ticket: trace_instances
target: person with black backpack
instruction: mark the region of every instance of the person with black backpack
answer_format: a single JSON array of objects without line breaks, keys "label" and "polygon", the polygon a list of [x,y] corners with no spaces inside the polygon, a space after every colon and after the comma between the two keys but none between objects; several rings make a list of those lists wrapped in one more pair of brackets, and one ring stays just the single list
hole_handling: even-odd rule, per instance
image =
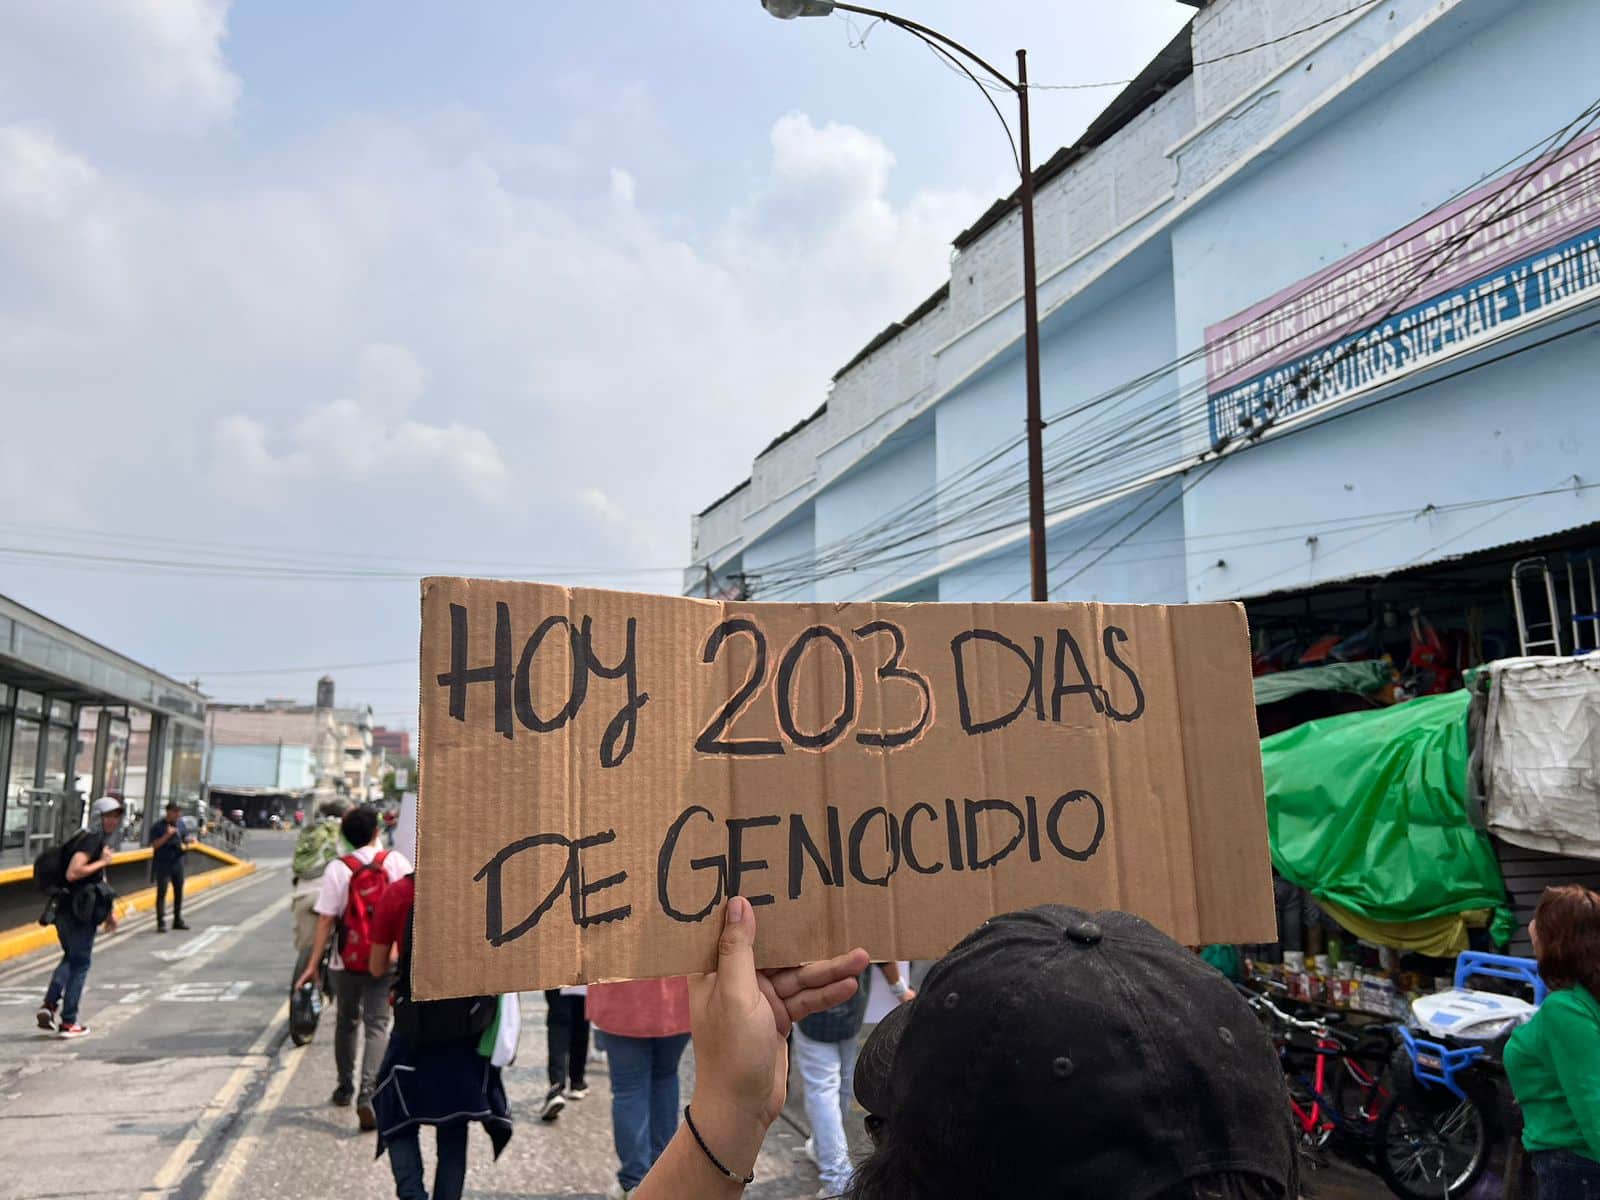
[{"label": "person with black backpack", "polygon": [[[334,1046],[338,1082],[330,1103],[343,1108],[355,1101],[360,1129],[369,1131],[376,1127],[372,1096],[390,1032],[389,976],[369,974],[376,912],[386,892],[413,869],[403,854],[381,849],[378,844],[379,818],[375,809],[363,805],[344,814],[339,831],[347,844],[358,848],[327,864],[315,908],[318,919],[312,950],[293,988],[297,989],[315,978],[324,952],[333,938],[331,965],[337,1011]],[[358,1092],[355,1073],[358,1031],[365,1030]]]},{"label": "person with black backpack", "polygon": [[78,1021],[80,999],[86,983],[97,929],[103,925],[108,933],[116,930],[115,896],[104,874],[112,861],[115,836],[124,812],[121,801],[106,795],[96,800],[91,807],[91,826],[41,853],[34,867],[35,879],[51,893],[41,923],[54,925],[63,952],[36,1017],[39,1028],[66,1040],[83,1036],[91,1031]]},{"label": "person with black backpack", "polygon": [[512,1135],[512,1120],[495,1050],[500,997],[483,995],[436,1001],[413,1001],[411,994],[411,955],[415,890],[414,876],[407,876],[388,889],[377,911],[369,971],[373,978],[386,976],[396,951],[399,963],[392,992],[395,1023],[374,1095],[379,1156],[387,1150],[399,1200],[429,1200],[419,1137],[420,1127],[430,1125],[435,1128],[436,1164],[432,1200],[459,1200],[464,1188],[469,1127],[475,1121],[485,1126],[497,1159]]}]

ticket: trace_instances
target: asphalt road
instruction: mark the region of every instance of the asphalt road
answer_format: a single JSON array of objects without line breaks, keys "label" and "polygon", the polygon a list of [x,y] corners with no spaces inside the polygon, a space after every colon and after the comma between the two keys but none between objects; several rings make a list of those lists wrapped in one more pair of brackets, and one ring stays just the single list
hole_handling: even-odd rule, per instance
[{"label": "asphalt road", "polygon": [[[248,847],[261,869],[246,879],[195,898],[186,915],[191,932],[157,935],[148,916],[99,941],[81,1015],[94,1032],[80,1041],[62,1042],[37,1032],[32,1018],[57,955],[44,954],[0,970],[0,1018],[13,1035],[0,1040],[0,1200],[89,1197],[243,1200],[393,1196],[387,1161],[374,1161],[374,1138],[357,1132],[353,1110],[332,1108],[331,1012],[313,1044],[297,1049],[286,1038],[285,1001],[293,957],[287,903],[291,834],[251,833]],[[520,1061],[505,1073],[517,1131],[499,1163],[481,1132],[473,1134],[467,1195],[478,1200],[602,1197],[615,1175],[605,1063],[591,1065],[591,1094],[549,1125],[536,1118],[544,1092],[544,1001],[533,994],[525,997]],[[786,1119],[774,1125],[747,1194],[754,1200],[786,1200],[817,1195],[819,1178],[801,1153],[805,1119],[795,1096]],[[1356,1172],[1334,1167],[1308,1180],[1307,1195],[1328,1200],[1387,1195],[1381,1184]],[[692,1051],[683,1064],[685,1096],[692,1085]]]}]

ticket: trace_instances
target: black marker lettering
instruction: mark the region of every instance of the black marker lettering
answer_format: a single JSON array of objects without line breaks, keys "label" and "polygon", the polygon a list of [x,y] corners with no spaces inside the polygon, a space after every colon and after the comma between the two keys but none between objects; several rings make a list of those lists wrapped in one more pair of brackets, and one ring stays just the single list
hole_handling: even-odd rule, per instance
[{"label": "black marker lettering", "polygon": [[[974,800],[967,798],[964,803],[968,866],[975,871],[987,869],[1003,860],[1021,843],[1025,833],[1025,822],[1020,810],[1008,801],[996,799]],[[1005,811],[1016,821],[1016,829],[1009,842],[986,856],[982,852],[980,837],[980,814],[991,811]]]},{"label": "black marker lettering", "polygon": [[[487,881],[485,900],[485,937],[492,946],[499,946],[517,939],[535,926],[568,886],[575,870],[576,861],[571,840],[561,834],[547,833],[524,838],[502,849],[474,875],[474,882]],[[502,906],[502,873],[507,862],[524,852],[548,845],[558,845],[565,849],[565,865],[553,888],[528,917],[509,930],[504,928]]]},{"label": "black marker lettering", "polygon": [[596,914],[589,914],[587,902],[589,896],[625,882],[628,876],[626,871],[619,871],[594,882],[585,882],[580,855],[582,851],[594,846],[608,844],[616,840],[615,830],[608,831],[579,839],[571,844],[572,907],[574,924],[580,928],[626,919],[631,914],[632,905],[625,905]]},{"label": "black marker lettering", "polygon": [[964,869],[961,847],[961,834],[957,819],[956,803],[952,797],[944,800],[946,820],[946,832],[951,870],[960,872]]},{"label": "black marker lettering", "polygon": [[684,810],[674,821],[668,830],[658,855],[657,883],[659,905],[666,915],[679,922],[692,923],[705,919],[722,900],[727,862],[719,856],[691,860],[690,867],[696,871],[711,868],[717,868],[717,882],[714,894],[700,910],[690,913],[678,909],[673,905],[669,896],[669,874],[678,841],[689,819],[698,814],[715,823],[712,813],[702,806],[694,805]]},{"label": "black marker lettering", "polygon": [[905,863],[910,869],[919,874],[936,874],[945,868],[943,863],[937,863],[931,866],[925,866],[915,857],[912,825],[913,819],[921,811],[925,810],[931,819],[937,820],[937,812],[932,805],[926,802],[918,802],[909,808],[904,816],[901,841]]},{"label": "black marker lettering", "polygon": [[[517,718],[524,726],[538,733],[554,732],[576,716],[582,705],[587,691],[588,671],[581,637],[564,615],[553,615],[540,624],[525,644],[515,675],[514,688],[514,701]],[[567,702],[553,718],[546,720],[540,717],[532,703],[530,674],[532,664],[546,636],[557,624],[566,628],[568,634],[570,661],[570,678]]]},{"label": "black marker lettering", "polygon": [[788,899],[798,899],[803,889],[805,862],[807,856],[816,867],[824,886],[843,887],[845,883],[840,819],[837,807],[829,805],[826,810],[827,834],[829,849],[828,860],[824,860],[806,825],[804,815],[792,812],[790,819],[788,883]]},{"label": "black marker lettering", "polygon": [[887,633],[891,636],[893,648],[889,658],[877,671],[878,680],[885,681],[897,679],[912,683],[922,694],[922,709],[916,722],[908,728],[890,732],[858,732],[855,740],[862,744],[887,749],[892,749],[908,744],[921,735],[933,717],[933,702],[930,684],[924,676],[899,665],[906,645],[904,632],[896,625],[886,620],[874,620],[852,631],[859,640],[878,633]]},{"label": "black marker lettering", "polygon": [[[801,748],[817,750],[825,749],[840,738],[855,720],[857,703],[856,670],[853,657],[843,639],[836,631],[824,624],[806,628],[790,646],[780,663],[776,681],[777,718],[780,728],[793,744]],[[823,639],[837,651],[842,669],[843,693],[840,711],[832,722],[816,734],[801,731],[795,722],[792,705],[794,676],[801,659],[811,642]]]},{"label": "black marker lettering", "polygon": [[469,646],[468,614],[464,605],[450,604],[451,632],[451,669],[437,676],[437,685],[450,688],[448,711],[452,719],[466,720],[466,689],[469,684],[492,681],[495,685],[495,729],[509,740],[514,736],[512,695],[513,673],[509,606],[503,602],[496,604],[495,659],[492,665],[469,668],[466,664]]},{"label": "black marker lettering", "polygon": [[[1105,831],[1105,811],[1102,802],[1091,792],[1080,789],[1064,794],[1057,799],[1051,808],[1047,820],[1047,834],[1053,846],[1064,857],[1077,861],[1087,861],[1097,851]],[[1064,844],[1059,829],[1060,818],[1066,806],[1084,800],[1090,801],[1096,810],[1096,823],[1095,830],[1086,847],[1082,850],[1071,848]]]},{"label": "black marker lettering", "polygon": [[1111,706],[1108,694],[1106,704],[1109,715],[1119,721],[1130,722],[1139,718],[1145,710],[1145,695],[1136,673],[1117,653],[1117,643],[1128,641],[1128,635],[1122,628],[1109,626],[1104,631],[1103,642],[1105,653],[1112,664],[1126,676],[1134,691],[1135,703],[1131,711],[1124,713]]},{"label": "black marker lettering", "polygon": [[[628,618],[625,629],[625,651],[616,668],[607,667],[599,658],[594,647],[592,633],[592,618],[585,616],[582,623],[581,638],[586,662],[590,671],[604,679],[627,679],[627,700],[608,725],[601,742],[599,753],[601,767],[606,768],[618,766],[627,758],[635,743],[639,712],[650,698],[648,693],[639,691],[636,652],[636,618]],[[622,737],[620,750],[616,743]]]},{"label": "black marker lettering", "polygon": [[749,818],[729,818],[726,823],[727,831],[727,895],[745,895],[752,907],[773,904],[774,898],[770,893],[748,894],[740,890],[744,874],[768,869],[770,863],[765,859],[744,859],[743,838],[745,830],[780,825],[781,819],[777,814]]},{"label": "black marker lettering", "polygon": [[[898,824],[885,808],[880,806],[866,810],[852,825],[849,837],[849,864],[850,874],[861,883],[873,886],[887,887],[889,880],[898,869],[900,858],[900,841]],[[886,847],[889,857],[889,864],[883,875],[877,877],[866,874],[862,862],[862,843],[874,817],[882,817],[885,827]]]},{"label": "black marker lettering", "polygon": [[[1029,699],[1033,697],[1038,716],[1043,719],[1043,697],[1040,661],[1043,651],[1043,638],[1035,638],[1035,653],[1031,658],[1023,648],[996,631],[976,628],[959,633],[951,642],[960,723],[969,736],[1005,727],[1017,718],[1028,705]],[[987,641],[1001,646],[1015,654],[1029,670],[1028,685],[1010,711],[999,716],[974,722],[967,686],[965,648],[972,641]]]},{"label": "black marker lettering", "polygon": [[1028,853],[1030,861],[1037,863],[1041,861],[1041,851],[1039,837],[1037,802],[1033,795],[1027,795],[1025,799],[1027,814]]},{"label": "black marker lettering", "polygon": [[[1101,690],[1090,675],[1079,645],[1067,629],[1058,627],[1055,655],[1055,684],[1052,696],[1052,720],[1059,723],[1062,716],[1062,702],[1064,697],[1076,694],[1085,694],[1090,698],[1096,713],[1104,713],[1105,706],[1101,698]],[[1070,650],[1078,681],[1069,685],[1066,678],[1066,654]]]}]

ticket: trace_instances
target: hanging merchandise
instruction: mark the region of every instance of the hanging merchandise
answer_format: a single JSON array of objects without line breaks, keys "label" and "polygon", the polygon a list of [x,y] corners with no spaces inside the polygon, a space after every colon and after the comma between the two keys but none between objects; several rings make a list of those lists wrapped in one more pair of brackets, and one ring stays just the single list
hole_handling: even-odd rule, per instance
[{"label": "hanging merchandise", "polygon": [[1381,925],[1442,921],[1442,925],[1407,929],[1399,943],[1466,948],[1467,914],[1492,909],[1491,936],[1502,944],[1515,928],[1498,864],[1487,837],[1471,823],[1467,802],[1467,691],[1461,690],[1388,708],[1312,721],[1262,741],[1272,859],[1280,873],[1322,901],[1373,926],[1361,936],[1385,942]]}]

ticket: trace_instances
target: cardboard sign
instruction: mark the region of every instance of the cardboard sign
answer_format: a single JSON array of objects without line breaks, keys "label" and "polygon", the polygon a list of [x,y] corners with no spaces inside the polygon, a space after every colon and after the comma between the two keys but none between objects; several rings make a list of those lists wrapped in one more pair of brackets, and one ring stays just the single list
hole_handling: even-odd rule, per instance
[{"label": "cardboard sign", "polygon": [[1276,936],[1246,621],[1238,605],[1108,606],[1093,604],[769,604],[711,601],[470,579],[432,578],[423,581],[415,988],[426,998],[700,972],[713,965],[723,897],[742,893],[757,909],[761,965],[797,964],[865,945],[875,960],[935,958],[990,915],[1046,902],[1136,911],[1185,943],[1270,940]]}]

